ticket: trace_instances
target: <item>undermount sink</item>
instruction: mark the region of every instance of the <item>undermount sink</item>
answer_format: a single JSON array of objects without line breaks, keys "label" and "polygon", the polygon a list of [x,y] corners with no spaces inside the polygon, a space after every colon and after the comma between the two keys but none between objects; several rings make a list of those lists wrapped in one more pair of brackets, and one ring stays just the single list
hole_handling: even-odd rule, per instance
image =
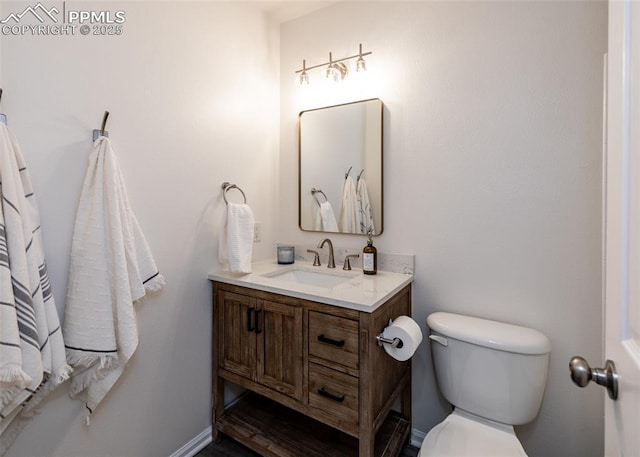
[{"label": "undermount sink", "polygon": [[342,274],[338,272],[332,272],[295,268],[277,271],[263,275],[265,277],[287,282],[326,288],[332,288],[349,281],[354,275],[346,273]]}]

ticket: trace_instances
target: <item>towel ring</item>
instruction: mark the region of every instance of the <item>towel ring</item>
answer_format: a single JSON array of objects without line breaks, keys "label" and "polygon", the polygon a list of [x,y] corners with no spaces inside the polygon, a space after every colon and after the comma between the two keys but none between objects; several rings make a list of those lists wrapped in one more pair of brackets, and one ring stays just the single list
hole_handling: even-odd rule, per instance
[{"label": "towel ring", "polygon": [[228,204],[228,201],[226,197],[226,192],[231,189],[236,189],[242,194],[244,201],[245,205],[247,203],[247,199],[245,193],[235,184],[231,184],[228,182],[224,182],[222,183],[223,193],[223,198],[226,204]]},{"label": "towel ring", "polygon": [[322,205],[321,204],[316,194],[318,193],[322,194],[325,199],[325,202],[329,200],[321,189],[313,188],[311,188],[311,193],[318,204],[318,205]]}]

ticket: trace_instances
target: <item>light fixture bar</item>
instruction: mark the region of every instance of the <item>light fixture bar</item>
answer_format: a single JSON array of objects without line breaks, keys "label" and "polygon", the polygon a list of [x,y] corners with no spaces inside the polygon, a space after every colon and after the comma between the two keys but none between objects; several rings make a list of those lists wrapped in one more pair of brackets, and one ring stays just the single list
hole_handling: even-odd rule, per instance
[{"label": "light fixture bar", "polygon": [[345,61],[353,59],[360,58],[372,54],[370,50],[369,52],[361,53],[351,56],[340,59],[333,59],[329,61],[319,64],[311,66],[306,66],[302,69],[296,70],[295,72],[296,74],[301,73],[306,70],[306,71],[321,67],[326,66],[330,64],[334,64]]}]

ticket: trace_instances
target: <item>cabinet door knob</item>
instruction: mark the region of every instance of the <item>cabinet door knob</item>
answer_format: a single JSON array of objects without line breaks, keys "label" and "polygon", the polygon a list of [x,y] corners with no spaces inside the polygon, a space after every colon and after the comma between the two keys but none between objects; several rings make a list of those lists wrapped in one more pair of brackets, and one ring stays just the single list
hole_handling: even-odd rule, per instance
[{"label": "cabinet door knob", "polygon": [[338,402],[343,402],[345,398],[345,394],[335,394],[328,391],[323,387],[322,387],[317,390],[318,394],[322,396]]},{"label": "cabinet door knob", "polygon": [[332,345],[339,347],[343,347],[345,343],[345,340],[335,340],[327,337],[323,334],[320,334],[317,338],[320,342]]}]

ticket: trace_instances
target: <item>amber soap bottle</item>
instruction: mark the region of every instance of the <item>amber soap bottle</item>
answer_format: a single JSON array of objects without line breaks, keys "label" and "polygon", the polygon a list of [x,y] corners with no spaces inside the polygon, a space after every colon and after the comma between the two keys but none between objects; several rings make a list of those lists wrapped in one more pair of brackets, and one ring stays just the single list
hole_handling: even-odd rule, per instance
[{"label": "amber soap bottle", "polygon": [[373,245],[372,240],[370,235],[363,250],[363,274],[374,275],[377,273],[377,249]]}]

